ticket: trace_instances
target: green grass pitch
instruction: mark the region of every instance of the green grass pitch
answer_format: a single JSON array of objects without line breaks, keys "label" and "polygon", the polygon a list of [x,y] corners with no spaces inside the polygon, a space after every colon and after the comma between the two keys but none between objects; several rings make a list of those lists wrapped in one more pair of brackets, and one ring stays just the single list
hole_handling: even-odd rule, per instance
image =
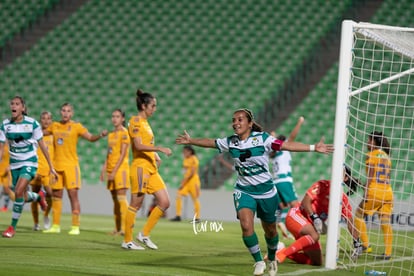
[{"label": "green grass pitch", "polygon": [[[159,245],[159,250],[129,251],[121,249],[122,237],[115,237],[108,234],[113,228],[113,220],[111,216],[104,216],[82,215],[81,220],[81,234],[77,236],[69,236],[70,216],[65,214],[62,218],[62,232],[58,234],[46,234],[32,231],[32,221],[30,212],[24,211],[16,235],[13,239],[0,238],[0,275],[150,275],[252,275],[253,269],[253,261],[242,243],[241,234],[238,223],[217,221],[214,229],[210,229],[210,221],[206,222],[207,229],[195,235],[192,223],[186,222],[171,222],[164,219],[160,221],[152,233],[152,239]],[[319,274],[340,276],[353,275],[363,275],[363,268],[358,266],[349,270],[342,270],[328,271],[323,268],[304,265],[297,265],[289,260],[279,265],[279,275],[315,275]],[[0,227],[1,232],[9,225],[11,213],[0,213]],[[265,252],[265,244],[261,227],[257,223],[256,230],[260,239],[261,249]],[[134,235],[142,227],[144,219],[137,219]],[[412,258],[404,263],[408,268],[411,264]],[[291,241],[282,239],[287,245]],[[399,261],[393,265],[401,265]],[[223,229],[218,226],[221,222]]]}]

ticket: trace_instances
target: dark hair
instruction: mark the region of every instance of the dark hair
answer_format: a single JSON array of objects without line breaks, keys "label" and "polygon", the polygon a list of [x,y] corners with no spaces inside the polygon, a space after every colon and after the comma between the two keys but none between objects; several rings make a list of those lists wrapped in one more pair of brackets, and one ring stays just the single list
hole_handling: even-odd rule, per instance
[{"label": "dark hair", "polygon": [[284,135],[279,135],[276,137],[278,140],[285,141],[286,141],[286,136]]},{"label": "dark hair", "polygon": [[[122,109],[118,108],[117,108],[113,110],[113,112],[117,112],[116,111],[120,113],[122,117],[123,118],[125,119],[125,113]],[[124,121],[123,120],[122,124],[125,128],[126,124],[125,120]]]},{"label": "dark hair", "polygon": [[190,145],[186,145],[182,148],[191,152],[191,155],[195,155],[196,153],[194,148]]},{"label": "dark hair", "polygon": [[142,109],[142,105],[148,105],[155,97],[151,94],[147,92],[145,92],[141,89],[138,89],[136,93],[136,104],[138,111],[141,111]]},{"label": "dark hair", "polygon": [[382,149],[389,155],[390,153],[390,145],[387,138],[384,136],[382,132],[374,131],[367,136],[374,141],[374,144]]},{"label": "dark hair", "polygon": [[345,175],[349,178],[343,183],[350,189],[345,193],[349,196],[353,194],[357,191],[358,187],[362,185],[360,181],[357,179],[353,177],[352,177],[350,168],[347,166],[345,166]]},{"label": "dark hair", "polygon": [[73,112],[74,107],[73,109],[73,105],[68,102],[66,102],[61,105],[61,109],[66,106],[69,106],[72,110]]},{"label": "dark hair", "polygon": [[246,108],[242,108],[237,110],[232,114],[234,114],[238,112],[243,112],[245,113],[248,120],[248,122],[252,122],[253,123],[252,127],[252,131],[260,132],[264,131],[263,130],[262,126],[255,122],[254,117],[252,111]]},{"label": "dark hair", "polygon": [[22,113],[23,115],[27,115],[28,114],[27,107],[25,103],[25,100],[23,99],[24,98],[18,95],[17,95],[13,97],[12,100],[17,99],[19,99],[21,102],[24,108]]}]

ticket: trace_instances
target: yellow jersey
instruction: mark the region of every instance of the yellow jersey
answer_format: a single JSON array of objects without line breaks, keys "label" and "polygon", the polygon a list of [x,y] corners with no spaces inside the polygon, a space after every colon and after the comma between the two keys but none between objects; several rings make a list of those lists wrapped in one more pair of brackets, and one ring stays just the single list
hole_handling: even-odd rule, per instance
[{"label": "yellow jersey", "polygon": [[141,138],[141,144],[149,146],[154,146],[154,136],[151,128],[147,120],[138,116],[133,116],[129,121],[129,125],[128,129],[131,140],[133,160],[132,165],[146,168],[153,172],[157,172],[157,168],[155,156],[155,152],[144,151],[140,151],[135,148],[133,141],[133,139],[138,137]]},{"label": "yellow jersey", "polygon": [[372,178],[370,183],[368,183],[367,198],[376,198],[387,201],[393,201],[393,196],[392,189],[390,181],[391,165],[391,161],[388,155],[381,149],[377,149],[372,151],[367,154],[366,165],[366,171],[368,174],[368,170],[372,170]]},{"label": "yellow jersey", "polygon": [[10,160],[9,147],[7,141],[4,144],[3,151],[2,160],[1,158],[0,165],[0,176],[3,176],[8,168],[10,164]]},{"label": "yellow jersey", "polygon": [[47,130],[53,134],[55,155],[54,156],[54,165],[57,171],[62,170],[67,166],[78,166],[79,162],[77,152],[77,143],[80,136],[88,132],[87,128],[86,128],[79,122],[70,121],[64,124],[60,122],[54,122],[49,126]]},{"label": "yellow jersey", "polygon": [[115,131],[108,134],[108,143],[107,166],[107,173],[111,173],[113,169],[116,165],[121,155],[122,144],[127,144],[127,149],[125,157],[120,166],[119,169],[128,169],[129,165],[128,163],[129,153],[130,138],[127,129],[123,127],[121,130]]},{"label": "yellow jersey", "polygon": [[183,167],[185,171],[184,174],[184,178],[187,178],[192,172],[194,169],[194,173],[192,176],[187,182],[186,184],[191,185],[195,185],[193,184],[200,185],[200,180],[198,172],[199,166],[199,162],[198,158],[194,155],[188,157],[183,160]]},{"label": "yellow jersey", "polygon": [[[48,176],[50,173],[50,169],[46,159],[43,153],[40,148],[39,146],[37,150],[38,160],[38,165],[37,174],[43,176]],[[53,160],[54,158],[54,151],[53,136],[51,135],[46,135],[48,136],[43,136],[43,140],[47,150],[49,154],[50,159]]]}]

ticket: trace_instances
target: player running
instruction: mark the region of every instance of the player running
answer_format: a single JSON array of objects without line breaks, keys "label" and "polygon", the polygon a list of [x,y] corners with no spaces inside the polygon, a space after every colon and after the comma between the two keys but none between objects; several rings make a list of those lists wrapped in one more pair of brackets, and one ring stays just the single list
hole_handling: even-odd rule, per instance
[{"label": "player running", "polygon": [[[50,187],[50,182],[57,180],[50,174],[46,158],[45,157],[39,148],[37,149],[38,159],[38,168],[36,174],[34,178],[30,183],[32,186],[32,191],[36,192],[40,192],[43,187],[46,191],[46,200],[48,205],[44,213],[44,229],[50,229],[50,224],[49,213],[51,209],[52,203],[52,191]],[[34,222],[33,231],[40,231],[39,218],[39,210],[37,202],[31,202],[31,210]],[[42,130],[46,130],[52,122],[52,115],[49,111],[45,111],[41,113],[40,122]],[[47,150],[52,161],[54,158],[54,153],[53,136],[50,135],[42,137],[44,142]]]},{"label": "player running", "polygon": [[114,130],[108,134],[108,146],[107,155],[103,166],[100,178],[103,182],[106,177],[107,181],[107,188],[111,193],[114,205],[114,209],[115,229],[112,234],[117,235],[124,235],[125,218],[128,206],[128,203],[126,197],[126,193],[130,186],[129,161],[128,163],[129,154],[130,138],[127,129],[124,127],[125,123],[125,114],[121,109],[117,109],[112,112],[112,121],[114,128]]},{"label": "player running", "polygon": [[22,212],[25,201],[30,202],[36,201],[40,203],[43,211],[47,206],[43,192],[36,193],[26,191],[29,183],[35,175],[38,165],[38,160],[36,148],[39,146],[43,153],[48,163],[50,172],[56,176],[56,173],[54,169],[44,142],[42,139],[43,135],[40,125],[36,120],[30,117],[26,116],[26,106],[23,98],[19,96],[15,96],[10,102],[11,118],[4,120],[0,127],[0,161],[3,157],[4,145],[7,140],[9,146],[10,162],[10,166],[12,177],[12,189],[15,194],[15,200],[13,208],[11,225],[3,232],[2,236],[8,238],[12,238],[15,234],[16,227]]},{"label": "player running", "polygon": [[184,173],[184,177],[181,182],[181,184],[177,192],[176,199],[176,216],[170,221],[181,221],[182,203],[182,197],[190,195],[192,199],[194,206],[194,213],[193,222],[200,222],[200,203],[199,199],[200,193],[200,180],[198,172],[199,166],[199,161],[197,157],[194,149],[192,146],[186,145],[183,149],[183,154],[184,158],[183,163]]},{"label": "player running", "polygon": [[377,257],[377,259],[389,260],[391,258],[393,234],[390,220],[393,208],[393,193],[390,180],[391,165],[391,161],[389,156],[390,152],[390,146],[388,140],[381,132],[375,131],[368,135],[368,142],[367,146],[369,151],[365,162],[366,166],[367,182],[364,193],[364,197],[356,211],[355,216],[355,225],[359,232],[364,248],[364,252],[370,253],[372,250],[369,244],[369,237],[368,239],[366,224],[364,220],[365,215],[371,216],[375,213],[378,213],[381,227],[384,237],[385,253]]},{"label": "player running", "polygon": [[160,159],[157,152],[161,152],[169,156],[173,153],[170,148],[155,146],[154,135],[147,119],[152,116],[156,110],[157,104],[156,98],[152,95],[139,89],[136,95],[136,104],[138,111],[138,115],[132,116],[129,122],[129,134],[131,138],[132,146],[133,160],[130,168],[131,180],[131,200],[128,209],[125,221],[125,231],[124,240],[121,247],[125,249],[140,250],[145,248],[134,243],[132,236],[136,213],[141,207],[146,194],[153,194],[156,200],[157,205],[151,212],[142,230],[136,237],[139,241],[151,249],[158,249],[157,245],[151,241],[149,234],[164,213],[170,206],[169,196],[165,184],[158,171],[158,167],[160,163]]},{"label": "player running", "polygon": [[322,153],[328,153],[333,151],[333,147],[323,143],[323,139],[316,145],[308,145],[296,142],[278,140],[263,131],[261,126],[255,122],[252,112],[247,109],[238,109],[233,114],[232,127],[235,134],[221,139],[201,138],[191,138],[186,131],[175,139],[177,144],[187,144],[210,148],[217,148],[220,152],[228,151],[234,160],[234,167],[238,175],[234,192],[234,204],[242,231],[242,238],[245,245],[254,259],[254,275],[263,275],[266,268],[266,264],[263,259],[254,227],[254,216],[257,211],[257,217],[261,219],[262,226],[265,233],[265,239],[267,244],[269,264],[269,275],[276,275],[277,269],[277,264],[275,260],[275,254],[279,240],[276,228],[276,217],[275,213],[279,203],[279,198],[269,168],[269,154],[274,151],[286,150],[291,151],[316,151]]},{"label": "player running", "polygon": [[68,103],[64,103],[60,109],[61,119],[59,122],[53,122],[44,132],[45,135],[53,135],[55,154],[54,163],[58,175],[57,182],[51,183],[52,193],[52,197],[53,223],[51,228],[42,232],[47,233],[60,233],[60,223],[62,208],[63,189],[66,188],[70,201],[72,213],[72,224],[71,229],[68,233],[71,235],[80,235],[80,204],[78,196],[78,191],[81,187],[81,175],[77,151],[77,143],[80,136],[90,142],[95,142],[107,135],[106,129],[98,135],[92,135],[81,123],[73,121],[72,117],[74,113],[73,106]]},{"label": "player running", "polygon": [[[321,234],[326,234],[327,231],[325,222],[328,217],[329,202],[330,180],[319,180],[308,189],[301,203],[289,210],[286,219],[286,224],[287,228],[294,236],[296,241],[289,246],[278,251],[277,254],[277,262],[282,263],[287,258],[301,264],[306,264],[319,266],[322,265],[322,252],[319,240]],[[352,254],[353,259],[357,256],[362,249],[358,234],[353,224],[352,209],[347,196],[343,193],[342,198],[342,218],[346,220],[348,229],[354,240],[354,250]],[[351,177],[349,168],[344,175],[344,182],[347,186],[351,187],[355,186],[355,180]]]}]

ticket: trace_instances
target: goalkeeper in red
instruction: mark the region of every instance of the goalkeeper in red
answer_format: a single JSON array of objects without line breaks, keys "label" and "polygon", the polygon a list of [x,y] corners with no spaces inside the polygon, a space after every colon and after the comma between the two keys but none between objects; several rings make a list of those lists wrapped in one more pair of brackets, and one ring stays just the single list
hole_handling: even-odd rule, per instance
[{"label": "goalkeeper in red", "polygon": [[[301,203],[290,209],[286,218],[286,224],[287,228],[295,237],[296,241],[289,246],[278,251],[276,257],[278,262],[281,263],[287,258],[301,264],[306,264],[319,266],[322,265],[322,252],[319,240],[321,234],[326,234],[326,226],[325,222],[328,218],[330,183],[328,180],[319,180],[308,189]],[[341,214],[343,219],[347,222],[347,226],[349,231],[353,237],[354,241],[354,250],[352,253],[352,258],[357,258],[359,254],[362,250],[362,246],[358,237],[358,233],[355,229],[353,224],[352,209],[347,196],[343,193],[342,200],[342,207]],[[347,186],[351,187],[350,190],[354,190],[357,182],[350,175],[350,171],[347,167],[344,177],[344,182]]]}]

